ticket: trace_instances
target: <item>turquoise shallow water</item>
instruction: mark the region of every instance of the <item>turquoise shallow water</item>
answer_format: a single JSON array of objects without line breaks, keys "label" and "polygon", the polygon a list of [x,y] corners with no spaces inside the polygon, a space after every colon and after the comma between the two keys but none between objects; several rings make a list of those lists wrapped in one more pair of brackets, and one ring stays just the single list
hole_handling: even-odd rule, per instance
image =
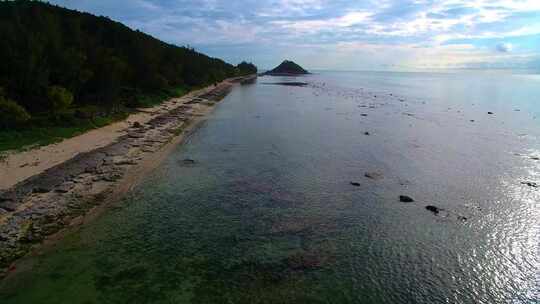
[{"label": "turquoise shallow water", "polygon": [[[39,257],[26,260],[20,273],[1,283],[0,303],[538,303],[540,298],[540,222],[539,190],[521,182],[539,182],[540,162],[530,158],[540,155],[540,132],[539,115],[540,78],[536,75],[489,73],[367,73],[324,72],[296,79],[261,77],[256,84],[236,88],[218,107],[206,124],[181,146],[121,204]],[[279,86],[266,83],[292,80],[308,82],[306,87]],[[399,194],[414,197],[415,203],[399,203]],[[424,208],[432,204],[442,209],[437,216]],[[196,165],[184,165],[185,157],[197,160]]]}]

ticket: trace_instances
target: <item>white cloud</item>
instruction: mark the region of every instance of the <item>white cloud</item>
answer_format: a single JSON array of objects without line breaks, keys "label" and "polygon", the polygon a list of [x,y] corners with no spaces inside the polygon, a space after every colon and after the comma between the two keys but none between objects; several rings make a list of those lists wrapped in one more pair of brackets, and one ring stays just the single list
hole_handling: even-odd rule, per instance
[{"label": "white cloud", "polygon": [[292,30],[305,33],[316,33],[320,31],[330,30],[334,30],[338,28],[348,27],[353,25],[362,24],[368,22],[372,13],[366,12],[357,11],[348,13],[340,17],[327,19],[313,20],[291,21],[272,21],[271,24],[279,26],[285,29]]},{"label": "white cloud", "polygon": [[[363,68],[377,68],[374,66],[418,66],[453,67],[484,62],[524,62],[533,54],[540,54],[540,47],[534,51],[522,47],[519,42],[520,37],[531,35],[540,35],[540,0],[387,0],[355,1],[333,0],[271,0],[267,1],[247,0],[203,0],[199,1],[177,0],[52,0],[57,3],[109,16],[164,40],[181,45],[189,44],[201,49],[219,49],[219,53],[211,54],[227,59],[237,55],[227,53],[227,47],[236,48],[241,44],[246,46],[242,53],[256,53],[264,50],[263,58],[268,58],[270,51],[278,62],[286,51],[288,57],[304,58],[307,66],[333,68],[346,67]],[[494,43],[511,40],[512,44],[503,43],[494,47]],[[493,38],[495,42],[480,43]]]}]

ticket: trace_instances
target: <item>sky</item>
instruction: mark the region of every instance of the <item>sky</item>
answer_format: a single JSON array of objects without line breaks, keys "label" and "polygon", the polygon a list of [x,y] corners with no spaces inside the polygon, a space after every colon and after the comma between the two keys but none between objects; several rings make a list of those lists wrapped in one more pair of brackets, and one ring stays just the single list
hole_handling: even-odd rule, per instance
[{"label": "sky", "polygon": [[396,70],[484,68],[503,69],[540,69],[540,0],[368,0],[364,1],[340,0],[208,0],[189,1],[180,0],[52,0],[53,4],[108,17],[167,42],[182,46],[189,45],[199,51],[235,64],[245,60],[255,63],[261,69],[272,68],[285,59],[290,59],[309,69],[342,70]]}]

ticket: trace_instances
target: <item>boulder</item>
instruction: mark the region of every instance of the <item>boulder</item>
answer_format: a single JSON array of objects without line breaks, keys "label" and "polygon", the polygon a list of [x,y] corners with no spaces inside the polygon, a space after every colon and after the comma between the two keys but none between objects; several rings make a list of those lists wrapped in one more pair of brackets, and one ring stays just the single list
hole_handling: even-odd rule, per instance
[{"label": "boulder", "polygon": [[196,163],[196,161],[192,159],[191,159],[188,158],[184,159],[180,162],[184,165],[192,165]]},{"label": "boulder", "polygon": [[414,199],[406,195],[400,195],[399,198],[400,202],[408,203],[413,202],[414,202]]},{"label": "boulder", "polygon": [[375,172],[367,172],[363,175],[367,178],[376,180],[378,179],[382,179],[383,175],[381,173]]},{"label": "boulder", "polygon": [[540,187],[540,184],[539,186],[536,182],[532,182],[529,181],[525,182],[521,182],[521,184],[526,185],[530,187],[532,187],[536,188]]},{"label": "boulder", "polygon": [[434,214],[438,214],[442,209],[441,209],[437,207],[432,205],[425,206],[426,210],[433,212]]}]

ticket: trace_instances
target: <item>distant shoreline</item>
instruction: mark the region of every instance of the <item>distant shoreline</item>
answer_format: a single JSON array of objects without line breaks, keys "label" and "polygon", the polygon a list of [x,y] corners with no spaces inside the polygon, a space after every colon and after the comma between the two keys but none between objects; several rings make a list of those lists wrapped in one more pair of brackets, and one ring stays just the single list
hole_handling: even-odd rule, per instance
[{"label": "distant shoreline", "polygon": [[[254,81],[255,75],[227,79],[214,86],[210,86],[179,98],[174,98],[160,105],[129,117],[124,121],[89,132],[54,145],[50,147],[24,152],[26,158],[39,157],[56,157],[54,165],[47,168],[33,167],[33,171],[28,171],[27,166],[13,166],[8,170],[2,167],[0,173],[3,181],[11,175],[18,176],[17,169],[25,172],[21,181],[11,180],[13,184],[0,191],[0,278],[16,269],[12,263],[46,240],[57,239],[66,228],[81,225],[121,198],[132,189],[150,172],[157,167],[176,146],[184,141],[208,116],[219,101],[227,95],[234,86]],[[11,161],[21,161],[16,154]],[[71,149],[70,153],[54,153]],[[74,157],[68,157],[71,153],[75,153]]]}]

